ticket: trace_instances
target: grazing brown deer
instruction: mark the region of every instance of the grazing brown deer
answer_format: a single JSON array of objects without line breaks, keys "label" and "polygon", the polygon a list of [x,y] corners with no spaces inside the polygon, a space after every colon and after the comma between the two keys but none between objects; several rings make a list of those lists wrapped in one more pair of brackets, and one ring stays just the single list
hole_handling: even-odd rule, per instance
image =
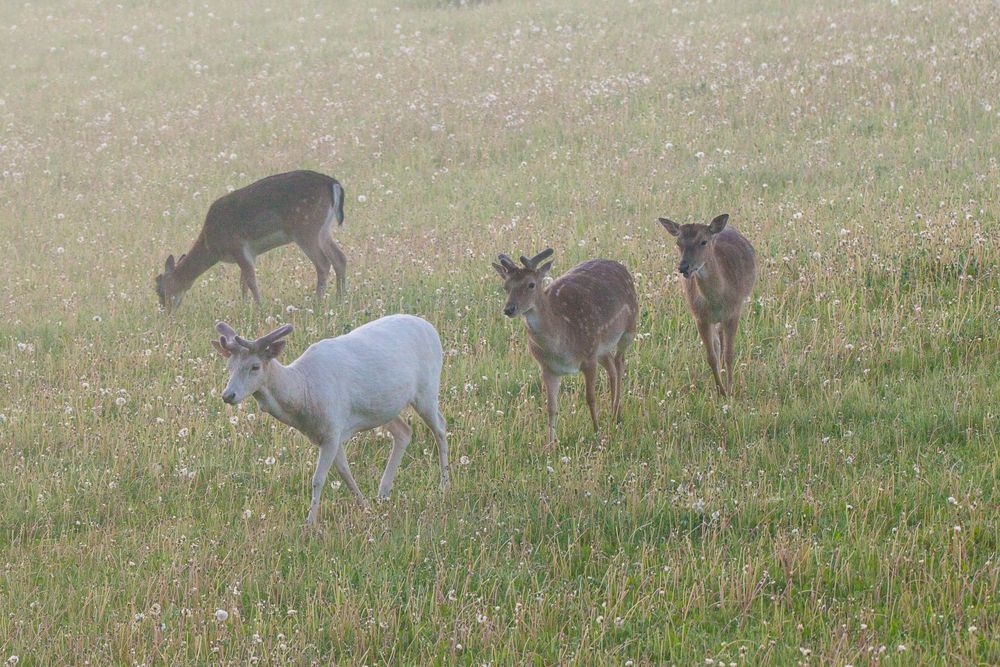
[{"label": "grazing brown deer", "polygon": [[599,363],[607,372],[612,392],[612,414],[616,420],[620,413],[620,391],[625,368],[624,355],[635,335],[638,310],[637,299],[632,277],[626,268],[618,262],[599,259],[582,262],[543,289],[542,282],[552,265],[551,261],[539,267],[540,262],[553,254],[553,249],[547,249],[531,259],[521,256],[523,268],[516,266],[508,256],[501,254],[493,267],[503,279],[508,298],[503,311],[507,317],[523,316],[528,330],[529,349],[541,368],[543,382],[546,388],[548,408],[549,444],[554,444],[559,389],[562,376],[582,371],[585,380],[586,398],[595,430],[599,429],[595,396],[596,368]]},{"label": "grazing brown deer", "polygon": [[[756,279],[755,251],[750,243],[737,230],[726,226],[730,215],[722,214],[712,220],[710,224],[691,224],[679,225],[665,217],[658,220],[672,236],[677,237],[677,246],[681,259],[678,269],[685,279],[683,286],[685,298],[693,316],[720,394],[727,397],[732,385],[732,369],[736,334],[742,309],[750,295]],[[724,363],[726,377],[724,383],[720,370],[720,356]]]},{"label": "grazing brown deer", "polygon": [[217,199],[210,207],[201,232],[190,250],[175,263],[173,254],[166,259],[165,272],[156,277],[156,288],[161,306],[170,311],[179,305],[185,293],[199,276],[220,261],[238,264],[240,270],[243,296],[249,290],[256,302],[260,302],[254,264],[256,256],[290,242],[296,243],[315,265],[317,276],[316,295],[321,298],[325,290],[331,266],[336,272],[338,295],[344,290],[346,258],[331,236],[331,222],[335,217],[339,225],[343,223],[344,189],[336,179],[313,171],[294,171],[267,177]]}]

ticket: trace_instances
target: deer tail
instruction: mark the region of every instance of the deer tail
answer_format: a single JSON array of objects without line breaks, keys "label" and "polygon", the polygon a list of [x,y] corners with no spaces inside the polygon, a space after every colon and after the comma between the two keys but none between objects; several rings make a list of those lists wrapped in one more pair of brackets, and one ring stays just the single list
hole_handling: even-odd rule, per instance
[{"label": "deer tail", "polygon": [[342,186],[338,181],[334,179],[332,185],[332,201],[338,225],[342,225],[344,221],[343,202],[344,204],[344,190]]}]

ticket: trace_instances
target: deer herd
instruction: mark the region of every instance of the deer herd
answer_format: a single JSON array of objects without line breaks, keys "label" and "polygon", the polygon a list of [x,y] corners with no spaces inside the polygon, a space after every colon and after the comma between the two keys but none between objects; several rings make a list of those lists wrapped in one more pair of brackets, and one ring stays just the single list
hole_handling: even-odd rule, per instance
[{"label": "deer herd", "polygon": [[[227,324],[219,321],[213,346],[228,363],[229,381],[222,393],[223,401],[234,406],[252,395],[263,410],[304,435],[319,448],[307,524],[317,522],[322,490],[332,464],[358,502],[366,503],[350,471],[344,446],[357,432],[382,427],[392,436],[393,446],[378,489],[379,498],[387,498],[413,431],[400,414],[412,406],[437,439],[441,489],[449,484],[446,422],[438,406],[443,356],[439,335],[430,322],[408,314],[384,316],[341,336],[316,342],[287,367],[278,361],[293,326],[283,326],[256,340],[243,339]],[[584,376],[586,400],[595,431],[599,429],[596,395],[597,366],[604,368],[611,389],[611,420],[619,420],[626,351],[635,337],[639,310],[633,277],[622,263],[603,259],[585,260],[546,285],[554,251],[549,248],[532,257],[520,256],[520,266],[504,253],[491,265],[502,280],[507,297],[502,314],[525,319],[529,351],[539,365],[547,400],[549,446],[555,446],[560,378],[580,372]],[[190,250],[176,261],[171,254],[155,283],[160,305],[169,312],[177,308],[195,279],[221,260],[239,266],[242,291],[261,301],[254,268],[256,256],[289,242],[298,245],[317,269],[316,297],[324,295],[331,268],[335,271],[339,296],[345,289],[346,257],[331,237],[332,221],[343,224],[344,189],[336,179],[311,171],[296,171],[267,177],[217,199],[210,207],[202,229]],[[678,224],[663,217],[658,220],[677,241],[684,297],[695,322],[720,396],[732,392],[734,345],[740,316],[757,278],[754,247],[729,225],[726,213],[705,224]]]}]

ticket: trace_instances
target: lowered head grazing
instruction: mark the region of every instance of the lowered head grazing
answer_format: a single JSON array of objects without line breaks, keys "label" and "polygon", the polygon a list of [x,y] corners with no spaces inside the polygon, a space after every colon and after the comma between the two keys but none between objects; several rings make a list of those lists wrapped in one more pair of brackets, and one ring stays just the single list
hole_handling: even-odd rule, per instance
[{"label": "lowered head grazing", "polygon": [[677,270],[686,278],[698,272],[703,272],[709,255],[712,251],[711,247],[717,234],[725,229],[729,218],[729,214],[722,214],[713,219],[710,224],[690,224],[680,225],[666,218],[660,218],[659,221],[670,234],[677,238],[676,244],[680,255],[680,262]]},{"label": "lowered head grazing", "polygon": [[504,280],[504,288],[509,296],[502,311],[505,315],[511,318],[531,312],[535,307],[537,297],[542,290],[542,282],[552,266],[552,261],[538,267],[539,262],[554,254],[554,249],[548,248],[531,259],[521,256],[520,260],[525,268],[518,267],[507,255],[501,254],[498,258],[499,263],[492,263],[493,267]]},{"label": "lowered head grazing", "polygon": [[229,380],[222,394],[223,401],[229,404],[236,405],[259,391],[266,380],[269,362],[279,356],[287,342],[281,339],[291,333],[293,329],[292,324],[285,325],[254,341],[248,341],[242,338],[226,323],[220,322],[215,326],[221,337],[211,342],[220,355],[228,360]]},{"label": "lowered head grazing", "polygon": [[[156,290],[160,306],[169,312],[180,305],[186,290],[177,279],[175,272],[176,263],[172,254],[166,259],[164,271],[156,277]],[[181,255],[181,262],[185,259],[186,255]]]},{"label": "lowered head grazing", "polygon": [[219,262],[235,263],[239,267],[241,289],[244,295],[248,293],[259,303],[261,298],[256,279],[255,263],[257,256],[283,245],[294,242],[314,264],[317,274],[316,296],[323,297],[332,269],[336,274],[338,295],[344,291],[347,259],[331,237],[332,222],[343,223],[344,189],[336,179],[316,172],[301,170],[267,177],[216,199],[209,208],[201,232],[188,251],[175,262],[172,254],[167,260],[163,272],[156,277],[156,290],[160,306],[169,312],[179,306],[184,294],[202,274]]}]

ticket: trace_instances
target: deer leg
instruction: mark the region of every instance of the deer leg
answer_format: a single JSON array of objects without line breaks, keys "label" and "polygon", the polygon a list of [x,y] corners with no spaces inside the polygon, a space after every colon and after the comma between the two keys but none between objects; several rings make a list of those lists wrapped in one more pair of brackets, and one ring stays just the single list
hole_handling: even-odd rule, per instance
[{"label": "deer leg", "polygon": [[713,373],[719,393],[724,397],[728,394],[722,382],[719,366],[719,352],[720,344],[716,325],[711,323],[698,321],[697,324],[699,334],[706,352],[707,359]]},{"label": "deer leg", "polygon": [[336,274],[337,288],[338,297],[342,295],[345,289],[346,277],[346,269],[347,259],[343,252],[331,238],[325,237],[323,245],[323,249],[331,264]]},{"label": "deer leg", "polygon": [[440,489],[445,492],[450,486],[448,456],[448,447],[446,425],[445,419],[438,408],[438,400],[437,389],[435,388],[431,397],[424,396],[413,404],[414,408],[433,433],[437,442],[440,471]]},{"label": "deer leg", "polygon": [[325,293],[326,287],[328,283],[329,271],[329,267],[324,264],[315,264],[317,275],[317,284],[315,292],[317,298],[322,298]]},{"label": "deer leg", "polygon": [[314,525],[317,521],[321,497],[326,478],[330,468],[338,452],[343,449],[342,444],[338,439],[331,439],[321,445],[315,471],[312,480],[312,498],[310,508],[306,520],[307,524]]},{"label": "deer leg", "polygon": [[442,491],[446,491],[450,488],[450,484],[446,422],[442,413],[438,409],[437,413],[438,429],[434,430],[435,435],[438,442],[439,463],[440,471],[440,487]]},{"label": "deer leg", "polygon": [[296,243],[313,263],[317,274],[317,284],[315,293],[317,298],[322,298],[326,288],[328,281],[330,269],[330,262],[322,248],[320,239],[318,237],[311,240],[304,238],[295,238]]},{"label": "deer leg", "polygon": [[596,380],[596,364],[589,363],[582,366],[581,368],[585,381],[585,388],[586,398],[595,431],[599,431],[598,424],[598,415],[596,403],[596,394],[595,390]]},{"label": "deer leg", "polygon": [[241,271],[241,284],[243,287],[243,293],[245,297],[246,289],[250,291],[256,303],[260,303],[261,298],[257,287],[254,262],[253,257],[244,250],[236,258],[236,262]]},{"label": "deer leg", "polygon": [[328,265],[334,269],[336,276],[338,296],[342,296],[345,289],[346,275],[346,257],[340,248],[333,239],[331,233],[331,223],[334,218],[334,212],[332,208],[328,211],[326,220],[319,230],[316,240],[318,247],[325,257]]},{"label": "deer leg", "polygon": [[727,390],[731,392],[733,384],[733,365],[735,349],[735,338],[739,322],[739,315],[722,323],[721,327],[722,339],[722,346],[723,358],[726,375]]},{"label": "deer leg", "polygon": [[542,379],[546,390],[548,419],[549,445],[554,445],[556,442],[556,423],[558,408],[558,397],[561,380],[560,376],[548,373],[543,370],[542,375]]},{"label": "deer leg", "polygon": [[412,428],[400,417],[396,417],[384,426],[392,435],[394,442],[391,453],[379,485],[379,498],[384,499],[389,497],[396,474],[412,435]]},{"label": "deer leg", "polygon": [[617,420],[619,414],[620,386],[620,379],[617,372],[617,361],[612,355],[608,354],[600,359],[601,364],[607,373],[612,395],[612,419]]},{"label": "deer leg", "polygon": [[367,506],[368,504],[361,492],[350,470],[345,449],[342,445],[338,450],[334,459],[334,463],[341,478],[347,485],[349,489],[361,505]]},{"label": "deer leg", "polygon": [[[626,331],[623,335],[619,342],[615,356],[615,361],[617,373],[619,404],[620,405],[621,388],[625,373],[625,355],[628,348],[633,340],[635,335],[635,331]],[[620,418],[620,409],[618,415]]]},{"label": "deer leg", "polygon": [[617,388],[618,404],[615,416],[616,420],[620,420],[621,416],[621,408],[620,408],[622,388],[625,371],[625,366],[624,351],[619,351],[615,357],[615,362],[617,373]]}]

